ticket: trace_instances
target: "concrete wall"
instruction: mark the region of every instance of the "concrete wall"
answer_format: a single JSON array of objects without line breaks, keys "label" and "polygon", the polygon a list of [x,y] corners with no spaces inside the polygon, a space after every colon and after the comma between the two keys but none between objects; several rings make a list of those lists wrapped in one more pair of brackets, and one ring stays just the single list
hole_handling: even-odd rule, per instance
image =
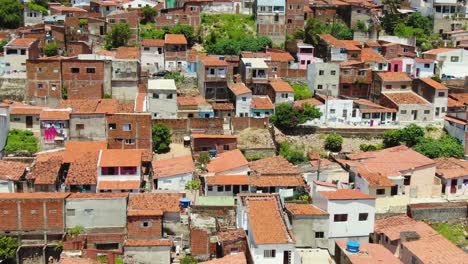
[{"label": "concrete wall", "polygon": [[[127,203],[126,198],[118,199],[68,199],[66,202],[66,227],[71,228],[75,226],[80,225],[87,229],[96,228],[121,227],[126,227],[126,209]],[[74,209],[74,215],[70,212]]]},{"label": "concrete wall", "polygon": [[[106,133],[106,120],[105,115],[97,114],[92,114],[88,115],[86,114],[82,114],[74,115],[72,114],[70,118],[70,140],[107,140]],[[84,125],[84,129],[80,130],[76,130],[76,126],[80,124]]]},{"label": "concrete wall", "polygon": [[26,128],[26,116],[28,115],[10,115],[10,129],[30,130],[31,131],[35,134],[40,134],[40,125],[39,116],[37,115],[32,115],[33,117],[33,127],[31,128]]},{"label": "concrete wall", "polygon": [[[149,108],[152,114],[152,118],[177,118],[177,108],[178,110],[177,101],[177,96],[176,91],[170,90],[149,90]],[[157,94],[160,98],[154,98],[152,94]],[[172,93],[172,99],[168,99],[167,96]]]},{"label": "concrete wall", "polygon": [[465,202],[455,203],[449,203],[416,204],[408,205],[408,214],[414,219],[418,221],[423,221],[431,223],[456,222],[462,221],[466,221],[468,214],[468,204]]},{"label": "concrete wall", "polygon": [[[297,247],[328,248],[328,215],[324,216],[293,216],[292,221],[291,219],[293,232],[295,235],[296,242],[295,246]],[[315,238],[315,232],[324,232],[324,238]]]},{"label": "concrete wall", "polygon": [[[159,71],[164,70],[164,48],[162,47],[142,47],[141,50],[141,62],[142,70],[145,71],[149,72],[150,74],[155,73]],[[143,49],[148,48],[149,50],[144,51],[146,50]]]},{"label": "concrete wall", "polygon": [[167,190],[185,190],[185,184],[191,180],[192,180],[192,173],[183,173],[185,174],[181,174],[169,177],[158,178],[158,183],[157,181],[158,188],[156,189]]},{"label": "concrete wall", "polygon": [[[252,94],[241,94],[243,95],[236,96],[236,117],[240,117],[241,115],[244,117],[246,117],[250,115],[250,108],[251,104]],[[245,101],[242,99],[245,98]]]},{"label": "concrete wall", "polygon": [[169,246],[162,246],[158,247],[125,247],[124,251],[125,257],[125,263],[144,264],[167,264],[171,263],[171,258],[170,253],[171,251]]},{"label": "concrete wall", "polygon": [[411,175],[410,185],[405,187],[405,193],[409,193],[410,197],[416,198],[429,198],[435,196],[440,196],[442,188],[440,179],[435,176],[435,165],[433,165],[428,167],[413,171],[406,175]]},{"label": "concrete wall", "polygon": [[[339,79],[340,69],[338,63],[326,63],[316,62],[309,65],[307,69],[307,77],[309,88],[312,93],[317,92],[321,94],[327,94],[331,96],[338,96],[339,92]],[[319,75],[319,71],[323,71],[323,75]],[[335,74],[331,75],[334,70]],[[318,88],[321,86],[321,89]]]},{"label": "concrete wall", "polygon": [[0,193],[11,193],[15,192],[14,183],[13,181],[4,180],[0,180]]},{"label": "concrete wall", "polygon": [[[405,105],[401,105],[398,107],[397,120],[398,121],[403,123],[422,122],[429,122],[433,121],[434,117],[434,110],[431,104],[409,104]],[[412,113],[413,110],[418,112],[415,120]],[[425,111],[430,111],[426,114]]]},{"label": "concrete wall", "polygon": [[13,77],[10,75],[4,75],[0,77],[0,100],[6,99],[18,101],[22,101],[25,100],[26,96],[25,97],[26,93],[27,82],[26,75],[22,75],[17,78]]}]

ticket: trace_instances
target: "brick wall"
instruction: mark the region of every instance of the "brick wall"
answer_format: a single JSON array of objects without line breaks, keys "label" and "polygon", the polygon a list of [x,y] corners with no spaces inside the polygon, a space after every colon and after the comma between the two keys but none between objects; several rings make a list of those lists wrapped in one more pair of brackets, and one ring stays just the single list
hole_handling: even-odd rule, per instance
[{"label": "brick wall", "polygon": [[[127,225],[128,239],[145,239],[152,238],[150,239],[160,238],[162,235],[162,216],[154,216],[150,217],[146,216],[129,216],[128,219]],[[149,222],[149,227],[143,227],[143,222]]]},{"label": "brick wall", "polygon": [[68,99],[102,99],[104,94],[103,89],[103,85],[98,83],[95,84],[78,86],[73,86],[68,88]]},{"label": "brick wall", "polygon": [[191,129],[197,129],[216,130],[223,130],[223,125],[224,121],[223,118],[192,118],[191,120],[190,118],[190,123]]},{"label": "brick wall", "polygon": [[19,228],[18,213],[17,206],[17,202],[15,201],[0,201],[0,217],[3,221],[0,221],[0,230],[3,231],[18,230]]},{"label": "brick wall", "polygon": [[[120,114],[115,114],[107,115],[107,124],[115,124],[116,129],[108,130],[108,143],[110,149],[152,149],[151,126],[151,114],[123,113]],[[123,131],[123,124],[131,124],[131,131]],[[131,139],[136,142],[133,144],[125,144],[125,139]]]},{"label": "brick wall", "polygon": [[241,117],[232,117],[231,120],[232,127],[235,133],[236,132],[237,132],[245,129],[250,127],[251,128],[263,129],[266,128],[269,122],[269,118],[261,118]]},{"label": "brick wall", "polygon": [[27,94],[29,99],[34,100],[44,100],[43,104],[50,99],[55,99],[59,100],[62,98],[61,91],[62,84],[61,79],[61,64],[60,60],[27,60],[26,64],[27,74]]},{"label": "brick wall", "polygon": [[208,255],[209,253],[209,235],[207,231],[198,229],[191,229],[190,232],[190,236],[191,254],[194,256],[199,256]]},{"label": "brick wall", "polygon": [[197,152],[203,151],[202,147],[206,147],[209,149],[216,149],[218,153],[222,153],[228,150],[225,150],[224,151],[224,146],[228,146],[229,150],[232,150],[237,149],[237,138],[196,138],[198,139],[193,139],[193,149],[196,153]]},{"label": "brick wall", "polygon": [[[104,85],[105,72],[104,67],[105,61],[83,60],[64,60],[62,63],[62,73],[63,85],[69,88],[80,87],[84,87],[94,85]],[[72,72],[72,68],[78,68],[80,72],[76,73]],[[94,73],[88,71],[88,69],[94,68]]]}]

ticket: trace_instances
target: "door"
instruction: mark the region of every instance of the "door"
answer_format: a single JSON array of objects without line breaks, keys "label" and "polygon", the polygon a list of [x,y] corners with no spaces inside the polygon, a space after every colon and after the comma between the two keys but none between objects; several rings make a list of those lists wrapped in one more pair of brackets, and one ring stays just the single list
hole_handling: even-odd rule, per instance
[{"label": "door", "polygon": [[291,262],[291,252],[289,251],[284,251],[283,254],[283,264],[290,264]]},{"label": "door", "polygon": [[452,179],[451,182],[450,193],[452,194],[456,193],[457,187],[457,179]]},{"label": "door", "polygon": [[417,118],[417,112],[419,111],[415,110],[412,110],[411,112],[413,116],[413,120],[416,120]]},{"label": "door", "polygon": [[33,117],[31,116],[26,116],[26,128],[33,128]]},{"label": "door", "polygon": [[396,186],[392,186],[391,189],[391,195],[394,196],[392,195],[397,195],[398,193],[398,185],[394,185]]},{"label": "door", "polygon": [[399,69],[398,64],[395,64],[394,67],[394,71],[392,72],[398,72]]},{"label": "door", "polygon": [[238,194],[240,190],[240,186],[238,185],[234,185],[233,188],[233,194],[236,195]]},{"label": "door", "polygon": [[417,68],[416,71],[416,77],[419,77],[420,73],[420,68]]},{"label": "door", "polygon": [[99,28],[100,32],[100,35],[104,35],[105,34],[104,30],[104,26],[100,26]]}]

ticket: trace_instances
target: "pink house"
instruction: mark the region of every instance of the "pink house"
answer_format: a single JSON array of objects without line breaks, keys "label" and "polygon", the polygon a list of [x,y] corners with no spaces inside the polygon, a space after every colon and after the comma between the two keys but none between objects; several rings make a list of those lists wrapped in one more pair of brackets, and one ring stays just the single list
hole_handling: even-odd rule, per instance
[{"label": "pink house", "polygon": [[299,69],[306,70],[308,65],[314,62],[314,48],[312,45],[303,43],[298,41],[297,46],[297,56],[299,63]]},{"label": "pink house", "polygon": [[388,65],[388,72],[404,72],[408,74],[413,74],[414,60],[413,58],[400,57],[398,58],[391,59]]}]

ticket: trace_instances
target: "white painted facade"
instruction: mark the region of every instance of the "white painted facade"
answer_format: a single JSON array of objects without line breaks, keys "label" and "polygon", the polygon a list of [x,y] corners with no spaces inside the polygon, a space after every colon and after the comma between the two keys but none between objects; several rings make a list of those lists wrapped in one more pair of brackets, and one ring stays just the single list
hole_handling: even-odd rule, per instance
[{"label": "white painted facade", "polygon": [[184,73],[187,66],[187,61],[167,61],[166,59],[165,64],[165,69],[169,71],[173,71],[182,70]]},{"label": "white painted facade", "polygon": [[410,74],[412,74],[417,78],[421,78],[432,77],[434,76],[435,68],[435,63],[429,63],[419,62],[415,61],[414,66],[413,72]]},{"label": "white painted facade", "polygon": [[278,92],[276,93],[275,94],[275,104],[277,105],[283,103],[294,103],[294,92]]},{"label": "white painted facade", "polygon": [[[283,264],[284,254],[285,250],[291,252],[291,258],[290,256],[291,262],[289,263],[298,264],[302,263],[299,255],[295,249],[294,244],[282,244],[260,245],[253,245],[253,240],[250,239],[251,235],[249,231],[249,246],[250,252],[252,256],[253,262],[255,264]],[[275,257],[265,257],[265,250],[275,250]]]},{"label": "white painted facade", "polygon": [[452,179],[446,180],[445,183],[445,194],[447,198],[460,198],[462,197],[468,199],[468,175],[463,177]]},{"label": "white painted facade", "polygon": [[124,253],[125,263],[151,264],[171,264],[171,246],[143,247],[134,247],[124,246]]},{"label": "white painted facade", "polygon": [[146,6],[148,6],[153,7],[157,5],[157,2],[148,0],[134,0],[130,2],[123,3],[122,6],[125,9],[131,8],[133,9],[138,8],[142,8]]},{"label": "white painted facade", "polygon": [[15,191],[15,185],[13,181],[5,180],[0,180],[0,193],[14,193]]},{"label": "white painted facade", "polygon": [[329,51],[330,53],[330,57],[332,62],[340,62],[347,61],[347,55],[346,50],[341,48],[337,48],[331,47]]},{"label": "white painted facade", "polygon": [[453,50],[439,53],[436,57],[440,71],[440,76],[444,75],[448,75],[453,76],[457,78],[463,78],[468,75],[468,70],[467,72],[468,64],[468,50],[460,49],[455,49]]},{"label": "white painted facade", "polygon": [[445,116],[447,111],[448,101],[448,91],[446,90],[435,90],[436,94],[434,96],[434,101],[432,102],[434,107],[434,120],[443,120]]},{"label": "white painted facade", "polygon": [[227,170],[224,171],[220,171],[215,173],[208,173],[207,175],[211,176],[216,175],[247,175],[250,170],[248,166],[249,165],[244,165],[246,166],[243,166]]},{"label": "white painted facade", "polygon": [[347,123],[355,121],[358,117],[352,119],[353,104],[353,100],[335,99],[330,99],[325,101],[325,110],[320,118],[322,123],[333,123],[337,124],[342,123]]},{"label": "white painted facade", "polygon": [[166,118],[173,119],[177,118],[177,112],[178,108],[177,103],[177,95],[175,81],[173,80],[166,80],[159,79],[155,80],[148,80],[148,89],[149,107],[152,114],[152,119],[161,118]]},{"label": "white painted facade", "polygon": [[151,74],[164,70],[164,47],[141,47],[141,62],[142,70],[145,71],[149,72]]},{"label": "white painted facade", "polygon": [[192,180],[194,174],[190,173],[182,173],[184,174],[180,174],[166,177],[162,177],[157,179],[158,189],[163,190],[185,190],[186,183]]},{"label": "white painted facade", "polygon": [[23,11],[24,26],[29,26],[33,25],[40,24],[43,22],[43,16],[42,12],[33,10],[28,8],[26,5]]},{"label": "white painted facade", "polygon": [[250,116],[252,98],[252,94],[251,93],[247,93],[245,94],[237,95],[236,98],[236,107],[235,105],[236,111],[236,117],[246,117]]},{"label": "white painted facade", "polygon": [[85,229],[100,228],[125,228],[127,223],[126,220],[127,197],[106,199],[95,197],[97,198],[83,199],[67,199],[65,207],[66,209],[66,214],[65,218],[66,228],[72,228],[79,225],[83,226]]},{"label": "white painted facade", "polygon": [[72,2],[71,2],[74,7],[87,6],[91,5],[90,4],[90,0],[72,0]]}]

